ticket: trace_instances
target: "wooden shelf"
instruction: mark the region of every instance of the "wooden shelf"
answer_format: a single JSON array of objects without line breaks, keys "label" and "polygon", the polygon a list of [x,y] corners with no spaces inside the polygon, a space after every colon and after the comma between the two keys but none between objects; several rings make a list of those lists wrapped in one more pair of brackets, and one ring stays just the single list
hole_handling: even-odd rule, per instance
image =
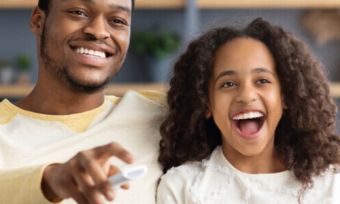
[{"label": "wooden shelf", "polygon": [[[340,8],[340,0],[197,0],[197,4],[199,8],[208,9],[238,8]],[[186,0],[136,0],[136,9],[179,9],[184,8],[186,4]],[[7,9],[19,9],[32,8],[36,5],[38,0],[0,0],[0,8]]]},{"label": "wooden shelf", "polygon": [[[151,9],[164,8],[169,9],[184,8],[186,1],[187,0],[136,0],[136,8],[141,9]],[[7,9],[23,9],[32,8],[37,5],[38,0],[0,0],[0,8]]]},{"label": "wooden shelf", "polygon": [[138,84],[133,83],[129,84],[113,84],[108,86],[106,90],[106,94],[121,96],[126,92],[129,90],[141,91],[150,90],[154,90],[166,92],[168,90],[168,86],[167,84],[157,83],[152,83]]},{"label": "wooden shelf", "polygon": [[[168,89],[168,85],[159,83],[147,83],[143,84],[137,83],[133,83],[129,84],[117,84],[109,85],[106,89],[106,94],[116,95],[118,96],[122,96],[126,91],[131,90],[141,91],[142,90],[154,90],[165,91]],[[33,85],[0,85],[0,98],[20,98],[29,94],[33,87]]]},{"label": "wooden shelf", "polygon": [[325,8],[340,8],[340,0],[197,0],[197,4],[199,8],[215,9],[228,8],[320,8],[318,9]]},{"label": "wooden shelf", "polygon": [[32,8],[36,5],[37,5],[38,0],[1,0],[0,3],[0,8],[9,9],[19,9],[28,8]]},{"label": "wooden shelf", "polygon": [[137,9],[155,9],[159,8],[174,9],[179,9],[184,8],[186,4],[186,0],[135,0]]},{"label": "wooden shelf", "polygon": [[335,97],[336,98],[340,99],[340,83],[332,83],[330,87],[331,89],[331,95]]},{"label": "wooden shelf", "polygon": [[[108,86],[106,90],[106,94],[110,94],[119,96],[123,95],[126,91],[131,90],[141,91],[142,90],[150,90],[167,91],[168,87],[168,85],[160,83],[146,83],[142,84],[138,83],[133,83],[129,84],[113,84]],[[19,86],[15,85],[11,86],[1,86],[0,84],[0,98],[18,98],[22,97],[26,95],[31,91],[33,87],[32,85],[28,86]],[[332,83],[330,87],[331,91],[331,95],[335,97],[340,99],[340,83]]]}]

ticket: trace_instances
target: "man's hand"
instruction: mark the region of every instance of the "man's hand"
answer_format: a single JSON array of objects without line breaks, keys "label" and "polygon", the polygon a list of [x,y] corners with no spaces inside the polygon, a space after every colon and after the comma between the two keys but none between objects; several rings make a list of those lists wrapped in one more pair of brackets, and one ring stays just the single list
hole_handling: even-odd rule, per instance
[{"label": "man's hand", "polygon": [[66,163],[60,164],[52,164],[45,169],[42,182],[42,189],[46,198],[51,201],[60,201],[67,198],[73,198],[77,203],[86,204],[86,203],[95,204],[103,203],[105,199],[112,201],[115,195],[113,189],[108,181],[108,177],[118,172],[119,171],[117,167],[110,165],[109,161],[110,157],[114,156],[127,163],[132,163],[133,158],[131,154],[117,143],[111,143],[106,145],[97,147],[90,150],[80,152]]}]

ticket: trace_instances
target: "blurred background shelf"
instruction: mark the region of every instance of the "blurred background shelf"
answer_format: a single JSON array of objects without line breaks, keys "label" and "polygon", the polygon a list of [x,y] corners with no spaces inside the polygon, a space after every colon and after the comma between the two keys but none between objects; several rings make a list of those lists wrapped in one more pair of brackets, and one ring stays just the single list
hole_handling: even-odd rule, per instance
[{"label": "blurred background shelf", "polygon": [[286,8],[340,8],[340,0],[197,0],[198,7],[203,8],[211,8],[215,9],[224,8],[248,8],[246,9],[253,8],[281,8],[279,9]]},{"label": "blurred background shelf", "polygon": [[[122,96],[126,91],[131,90],[141,91],[144,90],[151,90],[164,91],[164,92],[168,90],[168,85],[164,83],[123,83],[119,84],[111,84],[107,87],[106,92],[106,94],[110,94],[120,96]],[[20,85],[0,85],[0,98],[20,98],[28,94],[32,89],[33,85],[26,86]],[[340,98],[340,82],[336,83],[332,83],[330,87],[331,91],[331,95],[336,98]]]},{"label": "blurred background shelf", "polygon": [[0,3],[0,8],[7,9],[18,9],[27,8],[31,8],[37,4],[38,0],[1,0]]},{"label": "blurred background shelf", "polygon": [[[152,90],[165,91],[168,89],[168,85],[161,83],[124,83],[120,84],[110,84],[106,89],[106,94],[121,96],[127,91],[130,90],[142,91],[143,90]],[[33,87],[33,85],[0,85],[0,98],[21,98],[26,95],[29,94]]]},{"label": "blurred background shelf", "polygon": [[[137,0],[136,3],[136,8],[183,8],[185,4],[185,0]],[[12,8],[14,9],[19,8],[17,9],[26,8],[31,8],[35,6],[37,4],[38,0],[1,0],[0,3],[0,8],[5,8],[7,9]]]},{"label": "blurred background shelf", "polygon": [[[336,8],[336,7],[340,8],[340,0],[276,0],[196,0],[197,4],[199,8],[257,8]],[[186,4],[186,0],[136,0],[136,8],[143,9],[163,8],[168,9],[184,8]],[[36,5],[38,0],[0,0],[0,8],[13,9],[31,8]]]},{"label": "blurred background shelf", "polygon": [[184,8],[185,4],[185,0],[135,0],[136,4],[136,8],[143,9],[149,9],[156,8],[154,9],[160,8],[173,9]]},{"label": "blurred background shelf", "polygon": [[330,87],[331,88],[331,92],[332,96],[336,97],[334,98],[339,98],[340,100],[340,83],[332,83]]}]

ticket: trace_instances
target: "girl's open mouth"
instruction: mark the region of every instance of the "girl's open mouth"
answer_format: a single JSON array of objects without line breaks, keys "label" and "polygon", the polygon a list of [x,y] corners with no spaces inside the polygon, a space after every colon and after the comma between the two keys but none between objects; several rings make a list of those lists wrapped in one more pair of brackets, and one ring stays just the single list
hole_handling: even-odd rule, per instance
[{"label": "girl's open mouth", "polygon": [[250,112],[246,113],[240,114],[234,117],[233,118],[234,127],[235,127],[240,136],[247,139],[251,139],[256,137],[263,126],[265,120],[265,116],[263,113],[257,112]]}]

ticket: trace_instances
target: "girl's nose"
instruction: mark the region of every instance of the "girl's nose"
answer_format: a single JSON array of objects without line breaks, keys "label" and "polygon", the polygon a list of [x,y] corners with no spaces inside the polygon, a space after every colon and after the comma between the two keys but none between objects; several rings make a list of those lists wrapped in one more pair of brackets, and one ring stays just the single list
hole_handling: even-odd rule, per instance
[{"label": "girl's nose", "polygon": [[239,91],[236,100],[239,103],[246,104],[250,104],[256,101],[258,97],[258,96],[257,92],[256,87],[252,86],[254,85],[249,84],[245,84],[239,88]]}]

